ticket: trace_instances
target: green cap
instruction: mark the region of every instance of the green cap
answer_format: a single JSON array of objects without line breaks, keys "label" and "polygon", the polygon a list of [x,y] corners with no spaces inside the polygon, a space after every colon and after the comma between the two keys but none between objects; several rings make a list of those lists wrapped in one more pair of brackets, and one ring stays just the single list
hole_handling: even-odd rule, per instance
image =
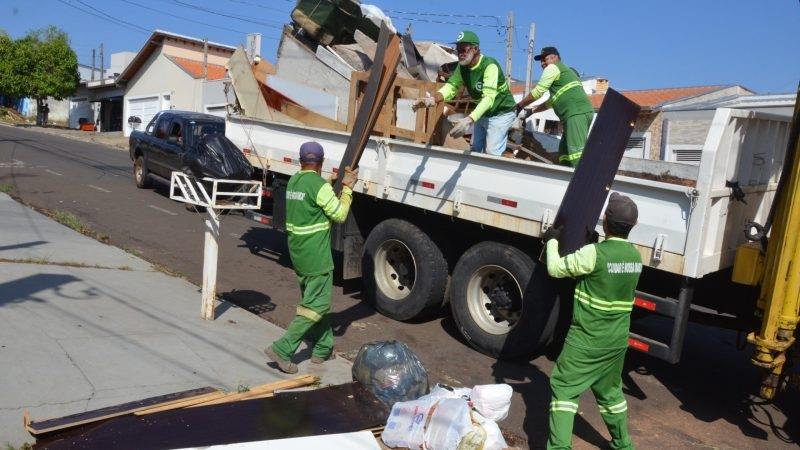
[{"label": "green cap", "polygon": [[475,45],[479,45],[480,43],[478,36],[473,31],[466,30],[459,32],[459,33],[455,42],[453,42],[454,44],[463,43]]}]

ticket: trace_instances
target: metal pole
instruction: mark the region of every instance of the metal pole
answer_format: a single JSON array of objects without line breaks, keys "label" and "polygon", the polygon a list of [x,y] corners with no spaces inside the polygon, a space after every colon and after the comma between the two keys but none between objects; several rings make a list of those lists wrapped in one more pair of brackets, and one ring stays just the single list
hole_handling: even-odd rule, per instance
[{"label": "metal pole", "polygon": [[204,39],[203,60],[203,79],[207,81],[208,69],[208,39],[206,38]]},{"label": "metal pole", "polygon": [[511,80],[512,62],[513,45],[514,25],[514,12],[510,11],[508,14],[508,20],[506,42],[506,77],[509,84]]},{"label": "metal pole", "polygon": [[95,80],[96,60],[96,51],[93,47],[92,54],[92,66],[91,77],[91,81]]},{"label": "metal pole", "polygon": [[217,269],[219,238],[219,218],[213,208],[207,207],[209,218],[205,220],[205,233],[203,271],[202,298],[201,317],[206,320],[215,320],[215,309],[216,291]]},{"label": "metal pole", "polygon": [[525,96],[530,92],[532,75],[535,34],[535,24],[533,21],[530,25],[528,40],[527,61],[527,66],[525,84]]}]

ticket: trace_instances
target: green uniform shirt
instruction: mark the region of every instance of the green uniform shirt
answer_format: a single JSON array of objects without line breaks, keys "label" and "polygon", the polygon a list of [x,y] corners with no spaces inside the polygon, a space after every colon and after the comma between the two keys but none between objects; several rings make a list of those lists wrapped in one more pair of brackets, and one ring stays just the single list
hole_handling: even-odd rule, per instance
[{"label": "green uniform shirt", "polygon": [[471,97],[479,102],[470,115],[474,122],[485,115],[490,117],[506,113],[515,109],[516,102],[509,90],[508,84],[499,64],[495,59],[481,55],[478,64],[473,67],[458,66],[442,88],[438,92],[442,94],[445,101],[451,100],[462,86],[466,86]]},{"label": "green uniform shirt", "polygon": [[559,257],[557,240],[553,239],[547,242],[547,263],[548,273],[555,278],[573,277],[577,279],[574,300],[573,317],[566,341],[571,345],[584,348],[605,349],[626,348],[630,325],[630,316],[633,306],[635,290],[642,268],[641,258],[638,251],[626,240],[612,237],[600,243],[587,245],[575,252],[564,257]]},{"label": "green uniform shirt", "polygon": [[578,114],[593,113],[594,109],[584,89],[576,71],[561,62],[549,65],[545,68],[539,81],[531,92],[531,96],[535,100],[540,98],[546,92],[550,92],[550,97],[546,104],[552,107],[557,116],[563,121],[568,118]]},{"label": "green uniform shirt", "polygon": [[331,222],[340,223],[345,222],[352,200],[352,191],[344,185],[340,198],[336,197],[330,184],[313,170],[302,170],[291,177],[287,185],[286,198],[286,230],[288,234],[288,244],[290,255],[295,271],[302,276],[320,275],[332,271],[334,267],[331,248]]}]

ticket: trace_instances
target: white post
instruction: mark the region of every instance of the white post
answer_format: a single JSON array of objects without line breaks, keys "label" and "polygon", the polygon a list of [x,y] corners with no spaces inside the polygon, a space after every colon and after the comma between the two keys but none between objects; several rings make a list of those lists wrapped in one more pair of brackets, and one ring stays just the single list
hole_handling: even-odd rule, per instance
[{"label": "white post", "polygon": [[530,92],[531,81],[532,75],[533,59],[535,36],[535,23],[532,22],[530,25],[529,34],[527,56],[527,64],[525,84],[525,96]]},{"label": "white post", "polygon": [[204,220],[206,228],[205,233],[203,276],[201,317],[206,320],[215,320],[215,315],[214,310],[215,306],[216,294],[217,265],[218,255],[219,231],[219,218],[215,211],[210,206],[207,210],[209,218]]}]

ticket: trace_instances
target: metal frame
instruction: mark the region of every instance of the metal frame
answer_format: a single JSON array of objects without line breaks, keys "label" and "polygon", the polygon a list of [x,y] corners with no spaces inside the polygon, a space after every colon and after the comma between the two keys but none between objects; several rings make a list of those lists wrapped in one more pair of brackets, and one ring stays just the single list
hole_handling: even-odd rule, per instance
[{"label": "metal frame", "polygon": [[[218,210],[228,209],[247,210],[256,210],[261,208],[262,186],[261,181],[216,179],[207,177],[199,180],[177,171],[173,171],[170,180],[170,199],[204,207],[209,217],[205,219],[203,280],[202,293],[201,318],[212,321],[215,317],[216,284],[220,223]],[[210,196],[206,189],[203,182],[211,185],[212,190]],[[233,196],[236,200],[230,201],[219,197]],[[224,190],[223,186],[233,186],[233,190],[229,187]]]}]

